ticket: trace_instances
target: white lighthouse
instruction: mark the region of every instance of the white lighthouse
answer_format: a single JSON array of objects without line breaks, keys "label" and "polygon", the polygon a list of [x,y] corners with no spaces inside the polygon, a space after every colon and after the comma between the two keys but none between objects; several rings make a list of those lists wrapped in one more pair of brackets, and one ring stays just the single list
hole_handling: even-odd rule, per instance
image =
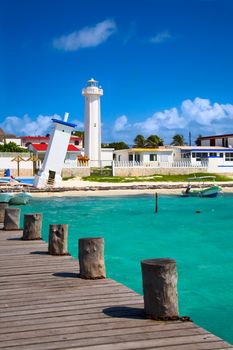
[{"label": "white lighthouse", "polygon": [[90,161],[90,167],[96,167],[101,166],[101,121],[100,102],[100,98],[103,94],[103,89],[98,86],[98,82],[92,78],[92,79],[88,80],[86,87],[82,91],[82,95],[85,96],[85,125],[84,129],[85,133],[84,145],[85,155],[87,155]]},{"label": "white lighthouse", "polygon": [[53,128],[48,146],[42,166],[42,168],[36,177],[35,176],[34,185],[36,187],[41,188],[45,187],[49,185],[57,187],[60,185],[62,180],[61,175],[62,168],[64,167],[64,163],[70,139],[71,133],[74,129],[76,125],[68,122],[67,121],[69,113],[65,113],[64,120],[52,119],[53,123]]}]

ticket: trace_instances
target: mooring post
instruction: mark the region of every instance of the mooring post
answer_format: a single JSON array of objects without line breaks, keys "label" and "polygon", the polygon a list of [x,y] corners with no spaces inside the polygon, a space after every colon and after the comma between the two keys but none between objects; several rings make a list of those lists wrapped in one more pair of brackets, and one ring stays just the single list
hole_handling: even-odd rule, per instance
[{"label": "mooring post", "polygon": [[155,211],[157,214],[158,210],[158,194],[156,191],[155,196]]},{"label": "mooring post", "polygon": [[104,258],[104,238],[80,238],[79,241],[79,256],[80,274],[81,278],[88,279],[100,279],[106,277],[106,272]]},{"label": "mooring post", "polygon": [[68,228],[68,224],[52,224],[50,225],[49,236],[48,253],[51,255],[67,255],[68,253],[67,248]]},{"label": "mooring post", "polygon": [[7,208],[5,209],[4,224],[4,230],[19,230],[20,228],[20,209],[18,208]]},{"label": "mooring post", "polygon": [[34,213],[32,214],[25,214],[24,217],[24,224],[23,235],[22,239],[25,240],[40,240],[41,238],[42,220],[43,214]]},{"label": "mooring post", "polygon": [[0,223],[4,223],[5,211],[5,210],[8,206],[8,203],[0,203]]},{"label": "mooring post", "polygon": [[166,258],[159,259],[154,259],[144,260],[141,262],[142,272],[143,285],[144,299],[144,310],[147,317],[152,319],[159,320],[166,320],[178,318],[178,304],[177,281],[176,261],[172,259]]}]

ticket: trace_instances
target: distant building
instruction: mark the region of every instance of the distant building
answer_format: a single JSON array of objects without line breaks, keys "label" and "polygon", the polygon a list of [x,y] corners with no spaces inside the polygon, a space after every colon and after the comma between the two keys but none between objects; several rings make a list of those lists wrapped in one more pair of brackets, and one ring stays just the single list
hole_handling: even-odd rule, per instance
[{"label": "distant building", "polygon": [[229,147],[229,148],[233,147],[233,134],[224,134],[222,135],[205,136],[199,138],[201,146],[214,146]]},{"label": "distant building", "polygon": [[117,162],[123,162],[138,163],[165,162],[172,162],[173,160],[174,149],[173,148],[165,147],[160,147],[156,148],[131,148],[122,150],[118,150],[114,151],[114,155],[116,163]]},{"label": "distant building", "polygon": [[[21,146],[24,147],[29,147],[29,145],[34,144],[48,144],[49,142],[50,137],[48,136],[22,136],[20,137],[21,141]],[[70,138],[70,142],[69,143],[79,147],[80,148],[82,148],[83,144],[82,138],[77,136],[73,136],[73,134]]]}]

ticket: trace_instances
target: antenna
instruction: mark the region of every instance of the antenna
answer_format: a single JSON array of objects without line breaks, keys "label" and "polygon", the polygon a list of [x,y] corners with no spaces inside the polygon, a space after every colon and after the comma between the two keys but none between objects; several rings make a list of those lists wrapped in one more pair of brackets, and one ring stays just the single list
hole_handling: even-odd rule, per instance
[{"label": "antenna", "polygon": [[191,140],[192,142],[191,137],[191,132],[189,132],[189,146],[191,146]]}]

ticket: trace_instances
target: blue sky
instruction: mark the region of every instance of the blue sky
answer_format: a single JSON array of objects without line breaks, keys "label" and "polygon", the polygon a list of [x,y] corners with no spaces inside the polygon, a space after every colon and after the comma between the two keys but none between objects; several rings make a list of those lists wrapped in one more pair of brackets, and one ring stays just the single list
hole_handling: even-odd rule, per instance
[{"label": "blue sky", "polygon": [[1,0],[0,5],[0,125],[4,130],[18,134],[46,134],[49,130],[51,117],[64,115],[66,111],[70,112],[70,121],[78,122],[78,129],[82,129],[84,116],[84,99],[81,95],[81,90],[89,78],[93,77],[98,80],[104,90],[104,95],[101,99],[102,125],[102,139],[106,142],[123,140],[130,143],[137,134],[141,133],[145,135],[157,134],[169,144],[174,133],[182,133],[188,140],[188,131],[192,132],[193,139],[199,134],[205,135],[224,133],[232,133],[233,111],[233,0],[123,0]]}]

